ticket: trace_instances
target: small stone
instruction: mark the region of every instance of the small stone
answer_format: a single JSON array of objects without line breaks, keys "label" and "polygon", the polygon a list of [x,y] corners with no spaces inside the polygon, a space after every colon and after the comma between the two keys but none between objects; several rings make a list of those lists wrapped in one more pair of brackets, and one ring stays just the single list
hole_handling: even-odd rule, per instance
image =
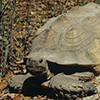
[{"label": "small stone", "polygon": [[96,80],[100,81],[100,76],[98,76],[97,75]]},{"label": "small stone", "polygon": [[97,94],[89,96],[88,96],[81,99],[82,100],[99,100],[99,95]]},{"label": "small stone", "polygon": [[100,84],[98,87],[97,85],[97,89],[100,94]]},{"label": "small stone", "polygon": [[38,97],[34,96],[33,99],[34,100],[38,100]]}]

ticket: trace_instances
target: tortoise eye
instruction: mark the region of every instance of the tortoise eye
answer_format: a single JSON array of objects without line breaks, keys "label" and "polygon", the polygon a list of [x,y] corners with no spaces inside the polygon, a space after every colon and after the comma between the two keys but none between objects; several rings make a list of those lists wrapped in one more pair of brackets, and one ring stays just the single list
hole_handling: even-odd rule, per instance
[{"label": "tortoise eye", "polygon": [[43,61],[43,59],[42,59],[38,62],[42,63]]}]

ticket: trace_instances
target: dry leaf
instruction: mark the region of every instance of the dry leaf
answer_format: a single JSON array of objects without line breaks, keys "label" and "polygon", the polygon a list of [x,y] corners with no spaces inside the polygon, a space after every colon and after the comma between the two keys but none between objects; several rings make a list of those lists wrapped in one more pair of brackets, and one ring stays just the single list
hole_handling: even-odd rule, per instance
[{"label": "dry leaf", "polygon": [[1,90],[8,86],[8,82],[4,81],[5,82],[0,82],[0,88]]},{"label": "dry leaf", "polygon": [[16,62],[17,60],[18,62],[22,60],[20,58],[16,58]]},{"label": "dry leaf", "polygon": [[23,100],[23,96],[20,94],[19,94],[15,96],[12,100]]},{"label": "dry leaf", "polygon": [[7,75],[6,73],[6,75],[3,79],[2,77],[0,81],[3,80],[4,80],[8,81],[11,77],[13,74],[10,70]]}]

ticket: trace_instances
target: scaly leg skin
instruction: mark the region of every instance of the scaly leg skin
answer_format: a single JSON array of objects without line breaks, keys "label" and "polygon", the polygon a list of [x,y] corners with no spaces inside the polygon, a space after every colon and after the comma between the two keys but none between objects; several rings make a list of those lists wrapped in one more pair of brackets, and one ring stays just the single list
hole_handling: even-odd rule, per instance
[{"label": "scaly leg skin", "polygon": [[[98,92],[95,86],[92,82],[84,82],[78,79],[79,75],[81,74],[79,73],[78,77],[76,75],[76,77],[72,75],[57,74],[57,75],[53,77],[50,81],[46,81],[48,82],[46,83],[41,85],[44,86],[45,86],[45,84],[46,84],[46,87],[48,86],[48,87],[53,89],[55,92],[56,95],[57,93],[59,97],[60,96],[64,97],[64,100],[76,100],[76,98],[84,97],[90,95],[96,94]],[[85,75],[84,73],[83,76]]]},{"label": "scaly leg skin", "polygon": [[27,78],[32,77],[34,77],[29,73],[25,75],[13,75],[9,81],[8,80],[9,84],[9,87],[15,89],[13,90],[18,90],[18,92],[21,92],[22,90],[23,84]]},{"label": "scaly leg skin", "polygon": [[28,74],[24,75],[26,74],[22,75],[13,75],[10,81],[9,82],[9,90],[11,93],[18,92],[16,93],[21,93],[25,95],[29,95],[32,96],[37,95],[43,93],[45,93],[45,90],[41,87],[42,81],[37,79],[32,75],[29,73]]}]

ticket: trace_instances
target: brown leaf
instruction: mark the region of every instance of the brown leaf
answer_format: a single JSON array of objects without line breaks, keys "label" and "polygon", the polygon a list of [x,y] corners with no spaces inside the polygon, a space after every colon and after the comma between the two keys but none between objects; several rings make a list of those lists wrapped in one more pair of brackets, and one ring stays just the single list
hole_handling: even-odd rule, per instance
[{"label": "brown leaf", "polygon": [[16,61],[21,61],[21,59],[20,58],[16,58]]},{"label": "brown leaf", "polygon": [[38,100],[42,100],[42,98],[39,94],[38,96]]},{"label": "brown leaf", "polygon": [[0,82],[0,88],[1,90],[5,88],[6,86],[7,88],[8,82],[4,81],[5,82]]},{"label": "brown leaf", "polygon": [[6,76],[4,78],[0,79],[1,80],[3,80],[8,81],[11,77],[13,74],[10,70],[7,75],[6,73]]},{"label": "brown leaf", "polygon": [[23,96],[20,94],[19,94],[15,96],[12,100],[23,100]]},{"label": "brown leaf", "polygon": [[[0,97],[3,97],[4,94],[6,94],[6,91],[4,90],[3,91],[0,91]],[[0,98],[0,100],[2,99]],[[3,100],[5,100],[2,98]],[[7,100],[9,100],[8,98]]]},{"label": "brown leaf", "polygon": [[10,96],[7,95],[6,100],[12,100]]}]

